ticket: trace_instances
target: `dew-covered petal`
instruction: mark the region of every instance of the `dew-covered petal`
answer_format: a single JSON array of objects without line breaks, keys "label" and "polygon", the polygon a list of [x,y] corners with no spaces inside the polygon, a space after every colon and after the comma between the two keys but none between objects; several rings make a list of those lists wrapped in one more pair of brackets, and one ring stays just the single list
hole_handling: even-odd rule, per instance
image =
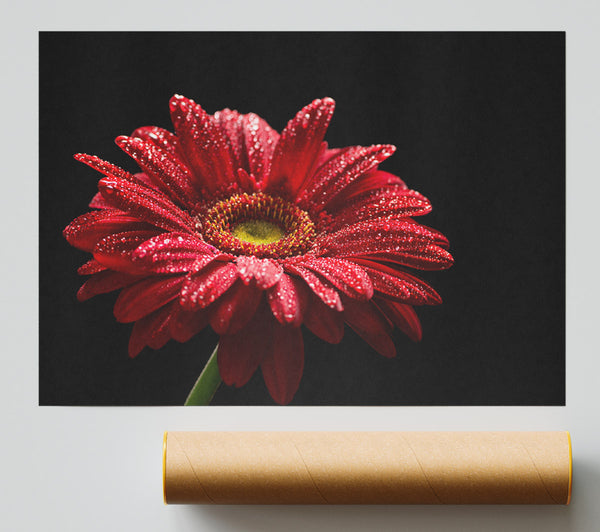
[{"label": "dew-covered petal", "polygon": [[245,152],[249,172],[259,183],[268,172],[271,159],[276,145],[279,138],[279,134],[269,126],[267,122],[253,112],[242,116],[242,122]]},{"label": "dew-covered petal", "polygon": [[165,195],[158,191],[117,178],[104,178],[98,183],[99,190],[108,203],[121,210],[131,214],[140,220],[162,228],[168,231],[175,231],[194,232],[195,223],[193,219],[169,200]]},{"label": "dew-covered petal", "polygon": [[176,298],[185,279],[183,276],[157,278],[155,277],[144,279],[122,290],[118,297],[113,310],[115,317],[119,322],[126,323],[136,321],[142,318]]},{"label": "dew-covered petal", "polygon": [[144,185],[151,189],[158,190],[157,186],[148,175],[143,172],[138,172],[134,174],[135,182],[138,184]]},{"label": "dew-covered petal", "polygon": [[344,254],[353,255],[361,251],[367,252],[372,251],[377,251],[388,248],[392,245],[398,245],[414,243],[434,243],[436,236],[424,226],[409,219],[376,219],[378,220],[362,221],[344,227],[332,233],[323,233],[315,240],[314,249],[319,256],[325,254],[338,256]]},{"label": "dew-covered petal", "polygon": [[210,319],[210,323],[214,331],[219,335],[230,334],[234,334],[244,327],[256,312],[262,297],[262,291],[255,286],[244,284],[239,278],[234,285],[215,303],[216,307],[213,312]]},{"label": "dew-covered petal", "polygon": [[151,228],[152,226],[143,222],[132,216],[116,209],[106,209],[101,211],[93,211],[80,216],[71,222],[63,231],[63,235],[70,244],[75,247],[84,251],[92,252],[98,241],[113,233],[136,230],[143,230]]},{"label": "dew-covered petal", "polygon": [[220,337],[217,358],[220,375],[226,385],[240,387],[247,383],[260,364],[264,356],[272,349],[274,321],[265,309],[261,307],[245,327],[235,334],[227,334]]},{"label": "dew-covered petal", "polygon": [[434,243],[439,246],[447,250],[450,246],[448,238],[438,230],[425,225],[423,225],[432,235],[434,239]]},{"label": "dew-covered petal", "polygon": [[337,310],[342,310],[343,308],[342,302],[339,294],[330,282],[324,279],[322,279],[310,270],[298,264],[288,262],[285,266],[285,270],[300,277],[304,280],[312,292],[322,300],[328,306]]},{"label": "dew-covered petal", "polygon": [[136,129],[130,136],[138,138],[152,144],[161,150],[168,153],[175,158],[180,159],[180,152],[178,148],[179,141],[175,135],[167,130],[156,126],[144,126]]},{"label": "dew-covered petal", "polygon": [[155,350],[162,348],[172,337],[170,331],[170,323],[173,317],[174,310],[176,309],[178,304],[177,301],[172,301],[160,309],[154,312],[155,316],[149,327],[150,333],[147,342],[148,347]]},{"label": "dew-covered petal", "polygon": [[275,261],[268,259],[260,259],[256,257],[243,255],[236,258],[236,262],[240,277],[245,284],[249,284],[254,278],[257,287],[264,290],[270,288],[278,282],[283,273],[283,268]]},{"label": "dew-covered petal", "polygon": [[181,291],[180,304],[187,310],[191,310],[206,307],[212,303],[220,297],[231,287],[238,277],[238,273],[237,266],[230,262],[225,262],[213,261],[199,272],[188,276]]},{"label": "dew-covered petal", "polygon": [[242,191],[249,193],[253,193],[258,191],[259,187],[255,178],[255,177],[242,168],[239,168],[237,172],[238,178],[238,183]]},{"label": "dew-covered petal", "polygon": [[307,256],[302,259],[301,265],[317,273],[329,281],[338,290],[350,297],[361,300],[367,300],[371,298],[373,294],[373,287],[369,275],[358,265],[347,260],[330,257],[317,257]]},{"label": "dew-covered petal", "polygon": [[303,324],[314,334],[321,339],[332,344],[337,344],[342,340],[344,333],[344,326],[343,313],[331,308],[327,306],[319,299],[313,296],[308,308],[303,317]]},{"label": "dew-covered petal", "polygon": [[132,254],[133,262],[154,273],[179,273],[199,270],[213,260],[220,256],[217,249],[205,242],[198,236],[187,233],[179,233],[173,232],[158,235],[144,242],[135,249]]},{"label": "dew-covered petal", "polygon": [[291,199],[295,198],[297,193],[302,187],[305,181],[309,178],[321,152],[323,139],[333,113],[335,104],[331,98],[325,98],[316,100],[299,111],[295,117],[289,121],[282,133],[275,147],[269,172],[263,182],[263,190],[268,193],[274,193]]},{"label": "dew-covered petal", "polygon": [[417,197],[409,191],[395,186],[364,193],[347,202],[347,204],[334,215],[332,223],[328,226],[327,231],[333,231],[354,223],[382,218],[395,219],[427,215],[432,209],[430,202],[422,197]]},{"label": "dew-covered petal", "polygon": [[231,149],[226,135],[216,120],[208,114],[195,102],[182,96],[176,95],[170,99],[171,115],[175,130],[187,163],[191,170],[202,193],[213,193],[236,182],[234,163]]},{"label": "dew-covered petal", "polygon": [[122,272],[109,270],[105,270],[94,274],[81,286],[77,293],[77,298],[80,302],[85,301],[97,295],[107,293],[130,285],[139,280],[139,276],[129,274]]},{"label": "dew-covered petal", "polygon": [[129,231],[111,234],[97,242],[92,251],[95,259],[100,263],[109,268],[130,273],[143,273],[143,268],[139,265],[134,263],[132,259],[132,252],[142,243],[158,234],[158,230],[143,230],[139,231]]},{"label": "dew-covered petal", "polygon": [[88,205],[88,207],[95,209],[111,209],[113,208],[111,203],[107,202],[100,192],[97,192],[92,198],[92,199]]},{"label": "dew-covered petal", "polygon": [[108,177],[113,177],[133,182],[137,182],[138,181],[133,174],[113,164],[103,160],[96,156],[80,153],[79,153],[74,155],[75,160],[83,163],[98,171]]},{"label": "dew-covered petal", "polygon": [[78,268],[77,273],[80,275],[91,275],[107,269],[107,267],[92,258],[87,262]]},{"label": "dew-covered petal", "polygon": [[215,121],[221,128],[228,139],[231,151],[234,161],[234,167],[248,170],[248,166],[244,143],[243,120],[243,115],[237,111],[226,108],[214,113],[213,117]]},{"label": "dew-covered petal", "polygon": [[412,340],[418,343],[422,338],[422,327],[414,309],[409,305],[380,298],[373,299],[377,305],[389,320]]},{"label": "dew-covered petal", "polygon": [[302,320],[308,299],[308,290],[305,283],[284,273],[279,280],[274,286],[267,290],[267,298],[272,313],[279,323],[283,325],[290,325],[299,326]]},{"label": "dew-covered petal", "polygon": [[174,156],[151,143],[135,137],[119,136],[115,142],[122,150],[133,158],[144,172],[151,180],[159,188],[173,201],[188,208],[192,208],[202,200],[193,185],[193,178],[187,167]]},{"label": "dew-covered petal", "polygon": [[128,349],[130,358],[138,355],[145,346],[149,346],[153,349],[159,349],[165,345],[171,337],[169,327],[169,323],[172,317],[175,307],[176,302],[172,302],[156,310],[135,323],[130,337]]},{"label": "dew-covered petal", "polygon": [[437,270],[450,267],[453,262],[452,256],[444,249],[435,244],[438,236],[425,227],[410,220],[391,220],[384,219],[365,222],[360,222],[329,234],[325,234],[315,240],[314,249],[316,254],[324,256],[351,257],[383,253],[395,256],[398,263],[415,268],[427,270]]},{"label": "dew-covered petal", "polygon": [[382,188],[392,186],[396,186],[408,190],[407,186],[401,178],[393,174],[376,169],[368,172],[361,176],[344,189],[332,200],[328,204],[328,210],[336,210],[343,206],[349,201],[362,194]]},{"label": "dew-covered petal", "polygon": [[167,250],[196,252],[198,254],[214,254],[219,253],[217,249],[203,240],[199,235],[187,233],[172,232],[163,233],[147,241],[136,250],[135,255],[136,258],[143,258],[150,254],[167,251]]},{"label": "dew-covered petal", "polygon": [[391,145],[375,145],[368,147],[352,147],[345,150],[336,157],[332,158],[324,165],[320,167],[301,195],[299,201],[299,206],[305,209],[322,209],[340,193],[347,186],[394,153],[395,147]]},{"label": "dew-covered petal", "polygon": [[452,266],[453,262],[453,256],[441,247],[434,245],[423,245],[415,244],[397,249],[393,246],[382,251],[357,254],[354,258],[358,257],[379,262],[390,262],[404,267],[408,267],[428,271],[432,271],[446,269]]},{"label": "dew-covered petal", "polygon": [[344,301],[344,320],[354,331],[379,353],[384,356],[390,358],[396,356],[396,349],[390,334],[390,326],[385,317],[377,307],[371,302],[358,302],[348,299]]},{"label": "dew-covered petal", "polygon": [[[271,128],[265,120],[253,113],[244,115],[229,109],[216,112],[213,116],[228,138],[235,161],[235,167],[252,176],[256,181],[260,181],[268,170],[272,155],[279,136],[277,132]],[[241,182],[242,190],[248,191],[256,188],[249,189]]]},{"label": "dew-covered petal", "polygon": [[[113,178],[123,179],[140,186],[155,189],[158,187],[142,172],[133,174],[123,169],[96,156],[80,153],[73,155],[76,160],[85,164],[105,175],[106,177]],[[92,199],[89,205],[92,208],[111,208],[112,204],[109,202],[98,192]]]},{"label": "dew-covered petal", "polygon": [[288,404],[293,398],[299,386],[303,372],[304,362],[304,349],[302,333],[299,327],[283,326],[278,324],[273,327],[272,347],[261,361],[261,369],[266,386],[275,402],[282,405]]},{"label": "dew-covered petal", "polygon": [[316,167],[318,169],[322,166],[328,162],[333,158],[336,157],[348,148],[338,148],[328,149],[327,141],[323,143],[324,146],[318,158]]},{"label": "dew-covered petal", "polygon": [[188,341],[194,336],[208,326],[212,308],[194,310],[190,311],[186,310],[177,301],[176,309],[169,325],[171,337],[182,344]]},{"label": "dew-covered petal", "polygon": [[374,261],[356,258],[356,262],[363,266],[371,279],[376,294],[412,305],[435,304],[441,304],[442,300],[438,293],[430,286],[420,279],[402,270]]}]

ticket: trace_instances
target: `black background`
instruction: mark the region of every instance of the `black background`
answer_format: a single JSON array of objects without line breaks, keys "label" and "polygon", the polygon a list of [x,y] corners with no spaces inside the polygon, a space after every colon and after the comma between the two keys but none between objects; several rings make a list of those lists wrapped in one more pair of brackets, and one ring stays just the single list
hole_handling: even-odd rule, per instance
[{"label": "black background", "polygon": [[[60,232],[74,217],[86,211],[100,175],[72,159],[74,152],[92,153],[135,172],[137,166],[111,142],[115,137],[147,124],[171,129],[167,100],[176,92],[197,100],[209,113],[227,107],[261,115],[279,131],[300,108],[317,97],[332,96],[338,104],[327,137],[330,147],[391,142],[399,149],[381,168],[397,174],[431,200],[435,211],[419,220],[442,231],[449,239],[456,264],[449,270],[422,274],[445,299],[442,306],[416,308],[423,326],[423,341],[415,345],[400,333],[395,335],[398,357],[390,360],[378,355],[347,328],[343,343],[333,347],[305,332],[305,371],[292,405],[562,405],[565,399],[565,33],[40,33],[40,405],[181,405],[219,338],[208,329],[184,345],[172,341],[158,352],[147,348],[134,360],[126,355],[131,325],[117,324],[111,313],[116,294],[102,295],[80,304],[74,296],[82,281],[75,271],[88,255],[68,246]],[[246,386],[238,390],[221,385],[212,404],[272,404],[259,371]]]}]

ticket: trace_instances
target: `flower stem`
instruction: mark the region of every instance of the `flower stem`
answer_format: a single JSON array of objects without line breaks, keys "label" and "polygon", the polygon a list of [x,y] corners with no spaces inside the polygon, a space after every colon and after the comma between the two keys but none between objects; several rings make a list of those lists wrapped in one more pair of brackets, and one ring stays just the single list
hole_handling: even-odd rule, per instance
[{"label": "flower stem", "polygon": [[185,401],[184,406],[194,406],[209,405],[221,382],[217,361],[218,343],[201,373]]}]

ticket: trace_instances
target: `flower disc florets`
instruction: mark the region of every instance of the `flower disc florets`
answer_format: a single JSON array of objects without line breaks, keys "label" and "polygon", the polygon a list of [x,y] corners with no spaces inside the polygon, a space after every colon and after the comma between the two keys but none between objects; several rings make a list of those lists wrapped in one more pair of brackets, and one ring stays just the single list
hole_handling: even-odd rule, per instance
[{"label": "flower disc florets", "polygon": [[262,258],[283,258],[303,254],[308,250],[316,234],[315,226],[306,212],[285,200],[259,192],[254,194],[243,193],[215,203],[198,220],[198,229],[207,241],[221,250],[235,254],[256,256]]}]

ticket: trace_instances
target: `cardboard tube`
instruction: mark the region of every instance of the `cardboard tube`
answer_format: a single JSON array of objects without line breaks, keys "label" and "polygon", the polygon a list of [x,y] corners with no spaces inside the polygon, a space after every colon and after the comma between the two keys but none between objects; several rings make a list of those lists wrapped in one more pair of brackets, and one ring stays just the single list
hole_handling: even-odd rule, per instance
[{"label": "cardboard tube", "polygon": [[163,478],[165,503],[218,504],[569,504],[571,488],[571,448],[569,432],[167,432],[164,439]]}]

